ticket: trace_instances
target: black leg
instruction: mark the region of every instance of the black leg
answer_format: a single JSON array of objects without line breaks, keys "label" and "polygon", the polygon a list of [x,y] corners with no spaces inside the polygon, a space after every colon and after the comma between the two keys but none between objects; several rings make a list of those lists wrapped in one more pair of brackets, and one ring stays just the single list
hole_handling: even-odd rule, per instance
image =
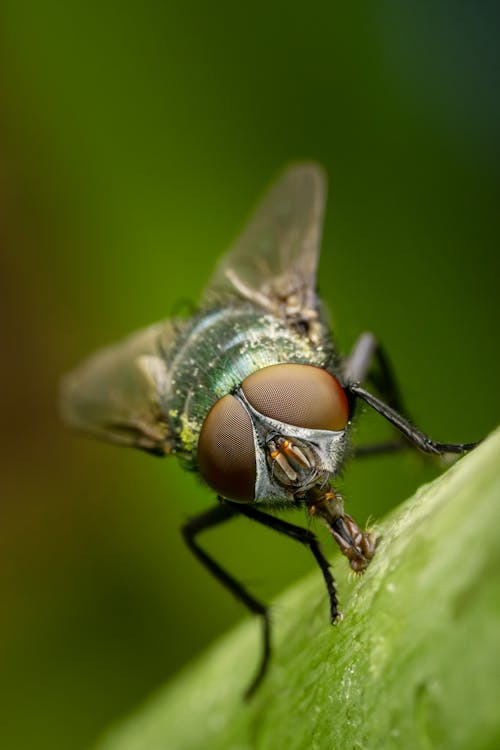
[{"label": "black leg", "polygon": [[408,413],[404,406],[400,390],[390,360],[382,346],[371,332],[365,332],[357,340],[349,357],[346,362],[345,373],[347,384],[364,382],[366,380],[372,383],[385,400],[392,408],[401,413]]},{"label": "black leg", "polygon": [[292,524],[281,519],[258,510],[254,507],[250,505],[242,505],[237,508],[241,514],[257,522],[289,537],[309,547],[322,572],[325,582],[329,598],[330,606],[330,614],[331,622],[334,623],[342,616],[339,611],[335,585],[328,561],[323,553],[317,537],[309,530],[299,526]]},{"label": "black leg", "polygon": [[381,344],[377,341],[377,347],[375,353],[375,358],[378,368],[373,368],[368,377],[369,381],[371,382],[392,408],[401,413],[409,414],[404,404],[391,362]]},{"label": "black leg", "polygon": [[[409,413],[404,407],[399,387],[390,361],[381,345],[371,332],[365,332],[357,340],[349,357],[346,362],[344,375],[346,379],[348,391],[350,385],[367,381],[371,382],[391,407],[400,413]],[[358,458],[397,452],[410,447],[409,443],[403,439],[401,435],[397,435],[395,439],[380,443],[357,446],[353,446],[352,456]]]},{"label": "black leg", "polygon": [[252,612],[260,616],[262,620],[263,630],[263,648],[261,660],[258,670],[244,697],[250,698],[261,681],[267,669],[271,653],[270,620],[267,607],[253,596],[232,576],[228,573],[199,546],[195,537],[201,532],[207,530],[236,516],[240,510],[240,506],[224,502],[188,520],[182,527],[183,536],[188,546],[197,558],[210,572],[225,587]]},{"label": "black leg", "polygon": [[[444,444],[433,440],[418,429],[400,413],[408,413],[404,407],[399,388],[390,361],[372,333],[363,333],[354,346],[353,352],[347,361],[345,372],[347,391],[363,400],[383,416],[408,440],[409,444],[427,453],[441,455],[449,453],[463,453],[475,447],[478,443]],[[406,442],[397,440],[377,445],[354,447],[354,456],[366,456],[397,451],[408,446]],[[386,403],[359,385],[365,379],[371,382],[387,402]],[[377,367],[373,367],[374,360]]]},{"label": "black leg", "polygon": [[400,431],[414,446],[427,453],[432,454],[443,455],[449,453],[463,453],[473,449],[478,443],[449,444],[436,442],[420,430],[414,426],[406,419],[400,415],[397,411],[357,384],[353,383],[347,386],[351,393],[360,398],[367,403]]}]

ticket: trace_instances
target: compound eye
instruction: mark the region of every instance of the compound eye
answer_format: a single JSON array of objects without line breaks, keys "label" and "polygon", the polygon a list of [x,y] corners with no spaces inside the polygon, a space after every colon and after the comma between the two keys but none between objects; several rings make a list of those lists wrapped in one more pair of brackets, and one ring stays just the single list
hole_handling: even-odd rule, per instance
[{"label": "compound eye", "polygon": [[284,364],[266,367],[252,374],[243,381],[242,388],[248,401],[258,412],[272,419],[303,428],[338,431],[345,428],[348,418],[348,402],[344,391],[337,379],[321,368],[308,365],[292,364]]},{"label": "compound eye", "polygon": [[200,473],[209,486],[222,496],[233,500],[249,502],[255,499],[256,461],[252,426],[250,416],[240,402],[233,395],[226,395],[215,403],[205,419],[199,438],[198,449],[198,466]]}]

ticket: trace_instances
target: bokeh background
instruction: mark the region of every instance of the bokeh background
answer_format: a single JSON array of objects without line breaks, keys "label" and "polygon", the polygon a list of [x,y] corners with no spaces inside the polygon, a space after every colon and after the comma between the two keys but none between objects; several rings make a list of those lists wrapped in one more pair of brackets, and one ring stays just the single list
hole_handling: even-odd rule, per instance
[{"label": "bokeh background", "polygon": [[[494,2],[265,3],[79,2],[20,0],[2,4],[0,32],[0,318],[1,322],[0,745],[10,749],[80,750],[243,615],[241,608],[188,556],[177,531],[183,519],[212,503],[210,492],[172,461],[88,441],[63,430],[56,417],[58,378],[92,350],[169,314],[181,300],[196,300],[218,256],[236,235],[262,190],[285,163],[301,158],[317,158],[329,171],[330,191],[320,271],[320,288],[330,307],[340,348],[346,352],[361,330],[373,328],[392,355],[408,403],[418,424],[440,440],[473,440],[486,434],[498,421],[498,279],[500,147],[499,10]],[[314,565],[306,551],[244,520],[206,536],[206,545],[267,600]],[[358,519],[379,518],[439,470],[410,454],[354,463],[341,483],[350,507]],[[376,417],[365,415],[358,439],[386,438],[388,428]]]}]

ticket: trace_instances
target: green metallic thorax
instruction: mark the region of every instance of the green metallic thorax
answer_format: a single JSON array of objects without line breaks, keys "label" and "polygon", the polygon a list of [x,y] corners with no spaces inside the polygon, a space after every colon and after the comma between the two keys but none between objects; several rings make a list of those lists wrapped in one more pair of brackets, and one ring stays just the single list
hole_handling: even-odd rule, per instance
[{"label": "green metallic thorax", "polygon": [[325,324],[320,324],[320,341],[313,344],[306,334],[300,333],[277,317],[263,313],[252,306],[214,310],[195,318],[181,333],[173,350],[168,353],[168,365],[170,380],[166,401],[163,405],[168,416],[169,430],[175,442],[174,452],[178,454],[187,468],[195,469],[198,440],[203,423],[211,407],[222,397],[237,388],[247,376],[258,370],[271,365],[288,363],[307,364],[323,367],[336,374],[333,345],[328,328]]}]

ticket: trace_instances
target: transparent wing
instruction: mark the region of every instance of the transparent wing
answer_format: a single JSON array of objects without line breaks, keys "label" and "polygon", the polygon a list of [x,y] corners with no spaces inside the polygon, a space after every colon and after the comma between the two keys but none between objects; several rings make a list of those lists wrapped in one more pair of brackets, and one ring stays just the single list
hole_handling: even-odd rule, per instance
[{"label": "transparent wing", "polygon": [[168,401],[170,385],[168,366],[168,353],[176,339],[181,324],[173,320],[156,324],[96,353],[63,379],[61,390],[60,407],[62,418],[69,425],[101,439],[124,445],[129,445],[162,455],[169,453],[171,449],[165,405]]},{"label": "transparent wing", "polygon": [[287,318],[308,320],[316,317],[318,302],[316,294],[316,278],[324,208],[326,197],[326,177],[320,166],[313,163],[300,163],[285,170],[265,195],[246,227],[233,246],[219,263],[202,299],[202,305],[207,307],[237,299],[250,301],[270,312]]}]

